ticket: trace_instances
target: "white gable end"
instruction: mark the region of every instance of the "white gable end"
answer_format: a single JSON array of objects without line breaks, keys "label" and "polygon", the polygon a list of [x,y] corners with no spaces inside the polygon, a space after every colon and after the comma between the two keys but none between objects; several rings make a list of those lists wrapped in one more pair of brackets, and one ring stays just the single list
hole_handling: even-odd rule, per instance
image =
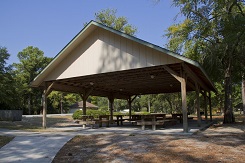
[{"label": "white gable end", "polygon": [[176,63],[182,62],[181,60],[154,49],[131,40],[120,36],[109,31],[105,30],[101,28],[98,28],[89,35],[61,61],[49,75],[45,79],[44,81],[61,79],[82,76],[118,71],[161,65]]}]

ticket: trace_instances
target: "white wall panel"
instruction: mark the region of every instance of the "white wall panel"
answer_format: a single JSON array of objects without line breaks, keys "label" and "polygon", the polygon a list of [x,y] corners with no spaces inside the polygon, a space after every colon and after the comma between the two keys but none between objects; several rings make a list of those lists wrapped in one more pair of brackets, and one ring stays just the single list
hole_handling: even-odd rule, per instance
[{"label": "white wall panel", "polygon": [[145,67],[165,64],[176,63],[180,62],[180,60],[151,48],[120,36],[105,30],[99,28],[95,30],[75,48],[67,56],[54,70],[45,80],[51,80],[67,78],[108,72],[125,70],[130,69],[141,68]]}]

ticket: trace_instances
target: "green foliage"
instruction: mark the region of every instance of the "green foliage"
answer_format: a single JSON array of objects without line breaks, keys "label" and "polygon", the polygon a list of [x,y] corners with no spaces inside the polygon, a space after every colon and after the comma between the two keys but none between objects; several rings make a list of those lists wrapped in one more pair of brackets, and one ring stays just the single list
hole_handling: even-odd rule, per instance
[{"label": "green foliage", "polygon": [[95,110],[90,109],[89,111],[88,109],[86,114],[95,117],[93,118],[97,118],[101,115],[109,115],[110,114],[109,111]]},{"label": "green foliage", "polygon": [[[150,107],[149,109],[149,105],[152,106],[155,100],[157,95],[144,95],[140,96],[140,104],[141,108],[146,108],[145,112],[146,111],[149,111]],[[142,109],[141,110],[142,112]]]},{"label": "green foliage", "polygon": [[14,63],[13,65],[15,68],[15,72],[14,70],[16,85],[17,85],[16,90],[18,92],[19,100],[18,100],[20,104],[18,105],[22,108],[26,108],[24,111],[25,114],[39,114],[41,107],[41,98],[42,94],[41,90],[34,89],[30,87],[30,82],[32,82],[35,77],[42,71],[51,60],[51,58],[49,58],[45,57],[43,51],[39,50],[37,47],[29,46],[28,47],[19,52],[17,56],[18,56],[20,63]]},{"label": "green foliage", "polygon": [[8,52],[7,48],[5,47],[1,47],[0,45],[0,72],[1,74],[7,71],[8,69],[8,67],[6,67],[6,59],[7,61],[10,55]]},{"label": "green foliage", "polygon": [[[129,114],[129,112],[122,112],[124,113],[120,112],[113,112],[113,115],[121,115],[128,116]],[[134,115],[136,113],[132,111],[131,114]]]},{"label": "green foliage", "polygon": [[8,52],[7,48],[3,47],[0,46],[0,91],[0,109],[18,109],[21,107],[18,107],[18,96],[16,90],[16,86],[14,79],[14,74],[12,70],[12,68],[13,67],[5,65],[7,64],[6,62],[8,59],[10,55]]},{"label": "green foliage", "polygon": [[75,119],[79,119],[82,115],[83,114],[82,110],[77,110],[73,113],[72,118]]},{"label": "green foliage", "polygon": [[245,65],[244,59],[245,31],[245,6],[243,1],[231,0],[220,1],[200,0],[193,1],[189,0],[184,1],[180,0],[174,0],[173,4],[181,9],[181,13],[187,18],[182,23],[173,25],[169,27],[166,35],[169,39],[168,48],[176,52],[183,52],[184,55],[193,59],[197,60],[202,63],[207,72],[214,81],[224,85],[224,91],[225,101],[224,99],[225,117],[224,122],[233,122],[232,103],[232,85],[234,81],[236,83],[241,81],[241,78],[244,74],[244,69]]},{"label": "green foliage", "polygon": [[[107,111],[97,110],[88,109],[86,112],[86,115],[93,116],[95,118],[97,118],[101,115],[107,115],[111,114]],[[72,114],[73,119],[79,119],[83,114],[82,110],[76,110],[73,114],[73,116]]]},{"label": "green foliage", "polygon": [[230,64],[232,65],[232,69],[237,69],[237,71],[233,71],[232,75],[241,79],[241,71],[244,72],[244,68],[238,70],[237,67],[244,67],[244,60],[242,56],[244,56],[245,28],[244,26],[245,22],[245,11],[244,2],[234,1],[233,0],[219,1],[199,0],[195,1],[187,0],[188,1],[175,0],[174,5],[181,8],[181,13],[187,18],[181,23],[172,25],[168,28],[166,36],[169,38],[168,48],[176,52],[182,52],[186,56],[197,61],[201,62],[208,73],[214,81],[221,82],[220,74],[224,74]]},{"label": "green foliage", "polygon": [[146,111],[143,111],[138,114],[143,115],[149,115],[152,114]]},{"label": "green foliage", "polygon": [[114,9],[107,9],[105,10],[100,11],[97,13],[95,13],[95,17],[96,21],[103,24],[107,26],[115,29],[127,33],[125,34],[134,35],[137,31],[137,29],[128,23],[128,21],[126,17],[117,17],[116,15],[117,11]]},{"label": "green foliage", "polygon": [[65,93],[57,91],[52,91],[49,95],[48,97],[50,105],[51,105],[53,109],[53,113],[64,113],[68,112],[70,106],[78,101],[82,100],[81,99],[79,95],[70,93]]},{"label": "green foliage", "polygon": [[51,60],[50,58],[44,57],[44,53],[36,47],[30,46],[26,47],[28,48],[23,49],[23,51],[19,52],[17,56],[18,56],[20,63],[18,64],[14,64],[18,71],[19,72],[23,73],[23,76],[27,78],[25,79],[29,82],[31,82],[43,69]]},{"label": "green foliage", "polygon": [[114,102],[114,108],[116,109],[113,109],[117,111],[121,111],[127,109],[128,109],[128,104],[126,100],[116,99]]}]

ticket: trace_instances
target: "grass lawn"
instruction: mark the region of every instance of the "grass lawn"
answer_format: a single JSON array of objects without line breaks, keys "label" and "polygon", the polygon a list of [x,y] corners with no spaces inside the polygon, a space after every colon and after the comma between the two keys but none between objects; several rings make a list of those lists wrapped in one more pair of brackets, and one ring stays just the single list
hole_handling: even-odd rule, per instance
[{"label": "grass lawn", "polygon": [[0,148],[1,148],[12,140],[14,137],[8,136],[1,136],[0,134]]},{"label": "grass lawn", "polygon": [[[35,131],[44,131],[44,129],[42,127],[42,117],[24,117],[23,116],[22,121],[13,121],[15,122],[9,121],[0,121],[0,128],[15,130]],[[69,126],[76,125],[75,123],[74,125],[71,115],[67,115],[65,116],[55,116],[47,117],[47,126],[50,127],[56,127]],[[45,131],[47,131],[46,129]]]}]

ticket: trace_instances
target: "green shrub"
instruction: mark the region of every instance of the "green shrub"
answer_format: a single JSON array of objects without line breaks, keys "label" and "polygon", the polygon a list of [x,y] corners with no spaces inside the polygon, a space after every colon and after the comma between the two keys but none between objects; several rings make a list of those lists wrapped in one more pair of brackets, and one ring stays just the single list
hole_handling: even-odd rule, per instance
[{"label": "green shrub", "polygon": [[[109,112],[108,111],[94,110],[90,110],[90,109],[86,111],[86,115],[93,116],[94,118],[98,118],[100,114],[101,115],[109,115]],[[83,111],[81,110],[76,110],[73,114],[73,116],[72,114],[73,119],[78,119],[83,115]]]},{"label": "green shrub", "polygon": [[141,112],[147,112],[147,108],[145,107],[144,106],[141,110]]},{"label": "green shrub", "polygon": [[82,110],[77,110],[73,113],[72,118],[75,119],[79,119],[82,115],[83,114]]},{"label": "green shrub", "polygon": [[96,110],[87,110],[86,114],[95,117],[93,118],[97,118],[101,115],[109,115],[109,112],[108,111]]},{"label": "green shrub", "polygon": [[140,112],[140,115],[149,115],[151,113],[147,112]]},{"label": "green shrub", "polygon": [[[129,112],[122,112],[124,113],[120,112],[114,112],[113,115],[120,115],[129,116]],[[132,111],[131,114],[132,115],[134,115],[136,113]]]}]

